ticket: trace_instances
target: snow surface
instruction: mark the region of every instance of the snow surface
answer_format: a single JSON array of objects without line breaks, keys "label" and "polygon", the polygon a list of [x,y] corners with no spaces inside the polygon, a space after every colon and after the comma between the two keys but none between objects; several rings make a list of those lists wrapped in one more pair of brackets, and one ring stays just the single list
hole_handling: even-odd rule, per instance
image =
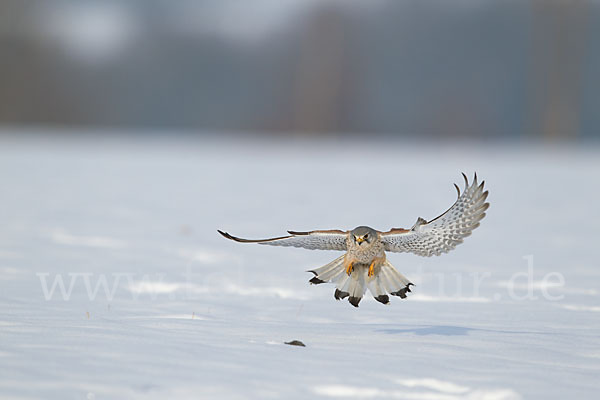
[{"label": "snow surface", "polygon": [[[0,137],[0,386],[1,399],[43,399],[288,398],[360,399],[383,398],[443,400],[462,399],[522,399],[596,398],[600,385],[600,270],[596,247],[599,242],[600,154],[597,149],[557,148],[534,146],[413,144],[339,140],[324,141],[251,139],[234,136],[218,140],[176,136],[78,136],[74,135]],[[307,270],[330,262],[338,253],[239,244],[221,238],[216,228],[249,238],[281,235],[286,229],[349,228],[365,224],[381,229],[411,226],[419,216],[430,220],[452,204],[461,171],[476,172],[488,183],[491,207],[480,228],[451,254],[427,259],[408,254],[389,254],[390,261],[417,285],[407,300],[395,298],[385,307],[367,296],[358,309],[333,299],[333,285],[309,286]],[[290,340],[301,340],[307,347],[284,345]],[[64,284],[65,300],[59,285],[51,289],[59,277]]]}]

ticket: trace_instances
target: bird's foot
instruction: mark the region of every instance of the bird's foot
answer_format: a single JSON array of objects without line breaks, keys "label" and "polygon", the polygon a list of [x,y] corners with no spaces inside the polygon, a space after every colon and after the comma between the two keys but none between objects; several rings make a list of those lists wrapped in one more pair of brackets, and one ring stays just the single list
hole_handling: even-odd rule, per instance
[{"label": "bird's foot", "polygon": [[374,272],[375,262],[374,260],[370,265],[368,271],[368,276],[370,277],[374,276]]},{"label": "bird's foot", "polygon": [[346,274],[350,276],[353,271],[353,264],[351,261],[346,268]]}]

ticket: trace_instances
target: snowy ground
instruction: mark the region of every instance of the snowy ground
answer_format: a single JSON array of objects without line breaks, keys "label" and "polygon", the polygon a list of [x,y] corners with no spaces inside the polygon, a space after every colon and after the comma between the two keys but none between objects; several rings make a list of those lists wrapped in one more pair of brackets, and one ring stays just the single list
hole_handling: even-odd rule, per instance
[{"label": "snowy ground", "polygon": [[[510,399],[596,398],[600,385],[600,267],[596,250],[599,242],[600,154],[597,149],[544,148],[533,146],[454,146],[340,142],[217,140],[154,137],[106,138],[4,136],[0,137],[0,398],[63,399],[267,398]],[[480,228],[450,255],[427,259],[405,254],[389,254],[390,261],[417,285],[407,300],[393,299],[388,307],[366,297],[357,310],[345,302],[335,302],[331,285],[309,286],[307,269],[326,264],[339,253],[237,244],[224,239],[215,232],[219,228],[241,236],[258,237],[283,234],[286,229],[349,228],[364,224],[380,229],[412,226],[418,216],[431,220],[455,201],[454,182],[461,183],[460,171],[475,171],[488,183],[491,207]],[[302,340],[307,347],[283,345],[283,341]]]}]

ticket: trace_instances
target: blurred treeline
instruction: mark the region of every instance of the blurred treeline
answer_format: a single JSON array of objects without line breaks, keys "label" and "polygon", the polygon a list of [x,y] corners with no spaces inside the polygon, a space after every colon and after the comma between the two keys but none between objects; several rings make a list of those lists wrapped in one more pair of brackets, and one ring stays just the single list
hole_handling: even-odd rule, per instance
[{"label": "blurred treeline", "polygon": [[408,136],[429,136],[584,138],[600,135],[600,3],[595,1],[389,0],[215,0],[211,1],[123,0],[38,1],[4,0],[0,4],[0,124],[116,127],[144,130],[148,128],[184,129],[204,132],[230,130],[323,133],[364,132]]}]

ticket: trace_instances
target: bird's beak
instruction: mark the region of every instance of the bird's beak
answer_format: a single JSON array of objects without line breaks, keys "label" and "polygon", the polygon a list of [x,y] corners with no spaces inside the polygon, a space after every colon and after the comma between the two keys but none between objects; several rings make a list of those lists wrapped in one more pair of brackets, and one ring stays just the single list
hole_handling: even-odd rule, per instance
[{"label": "bird's beak", "polygon": [[359,244],[363,242],[365,240],[364,237],[356,237],[357,244],[358,242]]}]

